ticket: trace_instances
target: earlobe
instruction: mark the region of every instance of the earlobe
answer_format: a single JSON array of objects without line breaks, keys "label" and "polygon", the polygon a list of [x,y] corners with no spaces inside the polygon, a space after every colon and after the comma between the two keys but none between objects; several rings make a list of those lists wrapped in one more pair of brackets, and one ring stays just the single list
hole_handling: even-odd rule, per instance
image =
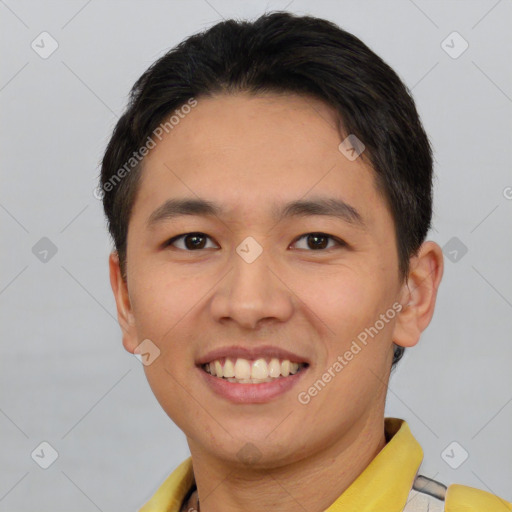
[{"label": "earlobe", "polygon": [[438,289],[442,278],[444,266],[442,250],[436,242],[428,241],[422,244],[416,256],[411,257],[408,279],[403,286],[401,300],[403,308],[398,316],[393,335],[393,340],[395,344],[405,347],[410,347],[417,344],[421,334],[429,324],[434,312]]},{"label": "earlobe", "polygon": [[113,251],[109,257],[109,263],[110,281],[113,293],[115,298],[117,311],[118,321],[122,331],[123,339],[123,345],[128,352],[132,353],[137,345],[137,340],[134,317],[128,292],[127,284],[122,277],[121,269],[117,252]]}]

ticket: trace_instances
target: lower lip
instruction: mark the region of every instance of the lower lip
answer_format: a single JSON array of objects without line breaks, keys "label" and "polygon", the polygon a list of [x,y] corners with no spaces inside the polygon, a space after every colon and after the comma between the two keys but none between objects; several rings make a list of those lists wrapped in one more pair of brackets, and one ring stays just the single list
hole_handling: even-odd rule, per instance
[{"label": "lower lip", "polygon": [[208,373],[200,367],[197,367],[208,385],[211,387],[214,392],[224,398],[236,403],[265,403],[287,392],[302,378],[308,367],[303,368],[295,374],[287,377],[282,377],[270,382],[253,384],[249,383],[246,384],[231,382],[225,379],[216,377]]}]

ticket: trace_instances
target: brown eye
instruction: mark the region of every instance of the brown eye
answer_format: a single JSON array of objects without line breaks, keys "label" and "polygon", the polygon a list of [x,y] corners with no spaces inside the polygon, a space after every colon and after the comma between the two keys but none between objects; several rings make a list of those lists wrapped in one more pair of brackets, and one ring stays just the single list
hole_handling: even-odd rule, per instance
[{"label": "brown eye", "polygon": [[[211,238],[203,233],[196,232],[194,233],[188,233],[184,234],[174,237],[167,242],[166,242],[165,246],[173,246],[183,250],[192,251],[197,250],[204,249],[206,244],[205,240]],[[184,243],[182,247],[178,247],[174,244],[179,241],[183,241]]]},{"label": "brown eye", "polygon": [[[329,241],[332,241],[339,246],[346,246],[345,242],[333,236],[322,233],[309,233],[303,235],[296,240],[295,244],[302,239],[306,239],[306,249],[310,249],[314,251],[326,249]],[[304,247],[300,248],[303,249]]]}]

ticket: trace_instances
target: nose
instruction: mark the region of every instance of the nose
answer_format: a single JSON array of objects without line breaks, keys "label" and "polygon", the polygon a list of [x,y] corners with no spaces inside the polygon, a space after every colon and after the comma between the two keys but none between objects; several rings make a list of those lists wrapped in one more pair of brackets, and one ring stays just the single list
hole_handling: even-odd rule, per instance
[{"label": "nose", "polygon": [[215,321],[223,323],[231,321],[246,329],[256,330],[259,324],[275,322],[285,322],[290,318],[293,312],[295,302],[293,293],[286,283],[286,279],[279,270],[279,266],[271,261],[270,252],[263,248],[257,259],[247,258],[243,251],[233,253],[231,260],[231,269],[219,284],[211,302],[211,312]]}]

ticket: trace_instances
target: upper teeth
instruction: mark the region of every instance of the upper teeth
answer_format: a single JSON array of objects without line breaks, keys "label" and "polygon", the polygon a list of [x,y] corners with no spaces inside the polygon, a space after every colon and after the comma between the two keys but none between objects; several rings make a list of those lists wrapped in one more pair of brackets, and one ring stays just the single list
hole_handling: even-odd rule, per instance
[{"label": "upper teeth", "polygon": [[277,378],[281,376],[285,377],[297,373],[304,364],[295,363],[288,360],[280,360],[274,357],[268,361],[262,358],[254,360],[249,360],[241,358],[234,359],[226,358],[223,361],[219,359],[213,361],[205,365],[205,370],[212,375],[218,377],[240,379],[257,379],[259,380]]}]

